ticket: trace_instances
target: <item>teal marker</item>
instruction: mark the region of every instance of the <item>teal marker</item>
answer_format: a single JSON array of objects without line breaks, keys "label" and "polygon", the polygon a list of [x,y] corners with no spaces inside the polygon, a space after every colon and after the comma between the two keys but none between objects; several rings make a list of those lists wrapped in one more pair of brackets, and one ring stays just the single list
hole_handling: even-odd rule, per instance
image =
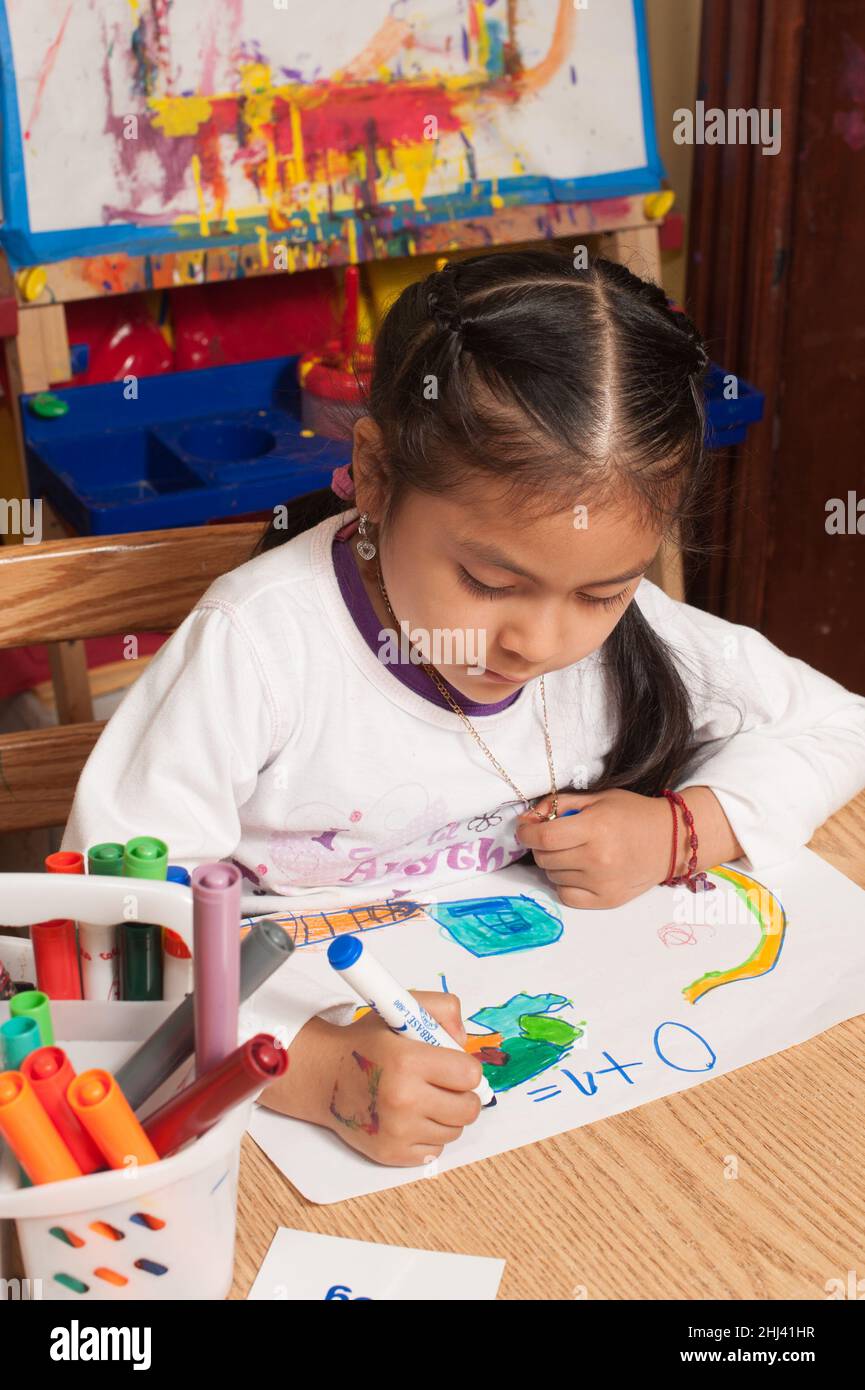
[{"label": "teal marker", "polygon": [[20,1017],[11,1017],[0,1026],[0,1062],[5,1070],[19,1070],[22,1062],[30,1053],[42,1045],[38,1022],[31,1015]]}]

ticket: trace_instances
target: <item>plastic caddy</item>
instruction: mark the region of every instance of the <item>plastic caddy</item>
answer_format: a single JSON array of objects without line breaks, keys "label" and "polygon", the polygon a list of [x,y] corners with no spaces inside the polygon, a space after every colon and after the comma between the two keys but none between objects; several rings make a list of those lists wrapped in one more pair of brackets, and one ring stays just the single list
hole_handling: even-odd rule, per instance
[{"label": "plastic caddy", "polygon": [[[158,1163],[25,1188],[18,1187],[18,1167],[7,1150],[0,1175],[0,1221],[15,1220],[30,1297],[51,1300],[223,1299],[232,1285],[240,1143],[254,1102],[251,1098],[229,1112],[201,1138]],[[0,922],[10,927],[64,916],[108,926],[128,918],[131,895],[137,920],[158,922],[179,933],[192,951],[192,890],[186,886],[166,882],[66,875],[0,874]],[[177,1004],[51,1001],[56,1042],[68,1052],[76,1071],[99,1064],[113,1071]],[[178,1087],[173,1078],[141,1110],[146,1115]],[[7,1263],[0,1267],[0,1276],[8,1279],[16,1273]],[[0,1021],[8,1015],[8,1005],[0,1005]],[[185,1079],[188,1066],[175,1075]]]}]

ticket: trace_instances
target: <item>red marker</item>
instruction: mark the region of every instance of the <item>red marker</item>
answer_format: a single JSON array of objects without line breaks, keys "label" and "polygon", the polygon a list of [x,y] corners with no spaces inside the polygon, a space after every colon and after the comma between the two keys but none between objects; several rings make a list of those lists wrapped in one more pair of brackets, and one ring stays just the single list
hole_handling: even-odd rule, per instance
[{"label": "red marker", "polygon": [[38,989],[51,999],[82,999],[82,994],[76,938],[75,923],[69,919],[55,919],[31,925],[31,934]]},{"label": "red marker", "polygon": [[[82,999],[82,993],[75,923],[68,919],[54,919],[30,926],[37,980],[37,987],[51,999]],[[61,852],[46,856],[45,867],[49,873],[84,874],[83,856],[78,852]]]},{"label": "red marker", "polygon": [[239,1047],[209,1071],[166,1103],[143,1122],[144,1131],[159,1156],[164,1157],[174,1152],[189,1140],[205,1133],[230,1109],[261,1087],[274,1081],[284,1074],[288,1066],[288,1052],[277,1045],[273,1035],[257,1034]]},{"label": "red marker", "polygon": [[68,1102],[66,1092],[75,1075],[70,1060],[63,1050],[56,1046],[46,1046],[34,1050],[21,1063],[20,1070],[29,1080],[37,1098],[84,1174],[102,1170],[106,1167],[102,1153],[84,1129]]}]

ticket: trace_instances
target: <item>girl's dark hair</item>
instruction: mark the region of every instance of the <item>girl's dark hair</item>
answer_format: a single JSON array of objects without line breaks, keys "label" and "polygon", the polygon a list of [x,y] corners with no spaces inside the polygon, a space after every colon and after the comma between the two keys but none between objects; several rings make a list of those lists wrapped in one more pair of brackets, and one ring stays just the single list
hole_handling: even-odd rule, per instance
[{"label": "girl's dark hair", "polygon": [[[371,385],[365,407],[382,436],[381,467],[389,485],[382,525],[387,526],[407,488],[438,495],[484,473],[500,480],[524,512],[546,513],[575,503],[627,505],[665,533],[677,522],[682,549],[696,549],[693,533],[706,481],[703,382],[708,357],[700,335],[687,315],[671,308],[662,289],[613,262],[597,257],[579,269],[567,254],[534,249],[483,254],[453,263],[404,289],[388,311],[376,341]],[[690,698],[672,651],[631,602],[603,646],[601,653],[614,732],[601,777],[590,790],[621,788],[652,796],[694,770],[698,757]],[[267,550],[346,508],[329,488],[287,503],[278,528],[272,522],[256,549]]]}]

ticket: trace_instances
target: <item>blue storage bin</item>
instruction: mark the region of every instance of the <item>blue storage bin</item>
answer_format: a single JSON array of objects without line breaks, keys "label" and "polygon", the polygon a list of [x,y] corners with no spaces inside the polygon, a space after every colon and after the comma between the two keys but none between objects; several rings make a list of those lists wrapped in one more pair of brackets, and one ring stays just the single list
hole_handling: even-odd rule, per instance
[{"label": "blue storage bin", "polygon": [[22,396],[22,421],[33,496],[42,496],[81,534],[107,534],[185,526],[268,509],[297,496],[329,484],[333,469],[350,460],[351,443],[302,435],[296,356],[231,366],[137,379],[137,398],[125,399],[123,382],[73,388],[52,393],[69,403],[67,414],[45,420],[28,409],[29,396]]}]

